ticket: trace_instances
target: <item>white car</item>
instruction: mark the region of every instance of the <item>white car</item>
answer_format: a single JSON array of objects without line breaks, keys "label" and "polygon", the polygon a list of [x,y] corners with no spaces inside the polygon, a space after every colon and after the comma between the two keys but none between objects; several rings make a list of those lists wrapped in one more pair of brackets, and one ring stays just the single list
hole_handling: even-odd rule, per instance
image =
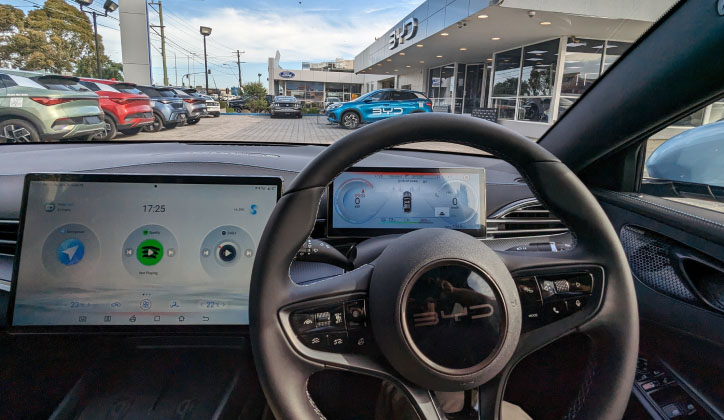
[{"label": "white car", "polygon": [[206,95],[202,95],[206,100],[207,116],[215,118],[220,116],[220,103],[216,100],[211,97]]}]

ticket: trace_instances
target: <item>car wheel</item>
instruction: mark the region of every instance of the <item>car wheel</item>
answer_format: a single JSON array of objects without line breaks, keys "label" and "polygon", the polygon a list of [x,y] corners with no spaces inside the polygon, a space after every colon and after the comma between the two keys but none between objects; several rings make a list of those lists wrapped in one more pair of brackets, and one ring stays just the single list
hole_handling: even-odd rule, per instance
[{"label": "car wheel", "polygon": [[193,125],[197,124],[200,120],[200,117],[199,119],[189,120],[187,122],[188,125]]},{"label": "car wheel", "polygon": [[141,131],[142,127],[135,127],[137,128],[133,128],[122,130],[120,130],[120,132],[126,135],[132,136],[137,134]]},{"label": "car wheel", "polygon": [[20,143],[39,142],[40,138],[37,131],[32,124],[26,121],[18,119],[11,119],[0,122],[0,143]]},{"label": "car wheel", "polygon": [[233,109],[235,113],[241,113],[243,109],[240,107],[234,107]]},{"label": "car wheel", "polygon": [[358,128],[360,124],[360,120],[359,115],[354,112],[349,111],[345,113],[341,116],[341,122],[342,126],[348,129],[354,129]]},{"label": "car wheel", "polygon": [[[152,124],[147,126],[143,128],[144,131],[149,132],[157,132],[161,130],[164,126],[162,119],[158,114],[154,114],[154,120]],[[167,128],[169,124],[168,123]]]},{"label": "car wheel", "polygon": [[92,139],[96,141],[109,141],[115,137],[117,133],[117,128],[114,120],[108,116],[104,117],[105,130],[94,136]]}]

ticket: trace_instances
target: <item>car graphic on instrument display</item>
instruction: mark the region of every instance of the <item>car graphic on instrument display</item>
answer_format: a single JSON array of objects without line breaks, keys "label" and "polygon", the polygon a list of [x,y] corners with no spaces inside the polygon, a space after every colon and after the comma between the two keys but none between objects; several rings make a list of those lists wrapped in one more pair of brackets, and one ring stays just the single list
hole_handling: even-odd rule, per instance
[{"label": "car graphic on instrument display", "polygon": [[350,102],[330,104],[327,108],[327,118],[332,123],[337,123],[348,129],[355,129],[361,124],[368,123],[400,115],[425,112],[432,112],[432,102],[421,92],[409,90],[389,89],[380,89],[368,93]]}]

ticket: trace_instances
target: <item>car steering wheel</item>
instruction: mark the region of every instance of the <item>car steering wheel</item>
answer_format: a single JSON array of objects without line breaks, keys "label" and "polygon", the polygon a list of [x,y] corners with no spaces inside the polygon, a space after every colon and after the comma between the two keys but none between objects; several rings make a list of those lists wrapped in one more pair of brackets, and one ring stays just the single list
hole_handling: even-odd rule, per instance
[{"label": "car steering wheel", "polygon": [[[574,331],[587,336],[592,348],[580,390],[569,410],[567,419],[620,419],[626,407],[634,377],[638,348],[638,314],[633,282],[623,249],[613,228],[598,202],[576,175],[545,148],[497,124],[473,118],[447,114],[415,114],[381,121],[353,132],[326,148],[300,172],[275,206],[259,244],[252,275],[250,294],[250,335],[257,372],[271,410],[278,419],[318,419],[324,417],[309,395],[306,384],[313,373],[326,369],[343,370],[371,375],[390,381],[407,395],[421,419],[445,418],[433,395],[433,391],[460,391],[478,388],[480,419],[499,419],[505,383],[512,369],[524,356]],[[304,284],[294,284],[289,275],[290,264],[313,228],[323,193],[336,176],[362,159],[384,149],[420,141],[441,141],[469,146],[503,158],[517,168],[539,200],[568,226],[576,239],[576,247],[564,252],[507,252],[491,250],[485,243],[459,231],[440,229],[419,229],[395,238],[374,261],[340,275]],[[579,271],[583,268],[597,273],[586,309],[521,334],[522,307],[513,276],[560,271]],[[334,353],[318,349],[296,334],[289,319],[300,310],[328,307],[366,298],[367,320],[359,320],[372,339],[370,351]],[[457,296],[457,309],[446,312],[441,297]],[[427,312],[418,312],[421,302],[428,306]],[[442,317],[447,327],[436,327]]]}]

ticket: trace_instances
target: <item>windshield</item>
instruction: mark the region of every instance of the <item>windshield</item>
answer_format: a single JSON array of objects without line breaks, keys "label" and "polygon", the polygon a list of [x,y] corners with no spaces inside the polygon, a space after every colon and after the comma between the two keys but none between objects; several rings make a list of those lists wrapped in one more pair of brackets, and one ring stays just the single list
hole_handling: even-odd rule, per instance
[{"label": "windshield", "polygon": [[[111,140],[329,144],[356,129],[379,120],[415,113],[451,113],[490,120],[537,142],[598,81],[677,0],[637,2],[618,0],[594,2],[517,0],[513,2],[409,0],[392,4],[377,0],[360,3],[346,0],[325,4],[308,1],[293,2],[280,7],[268,0],[222,1],[175,0],[171,3],[146,2],[138,9],[129,2],[116,1],[118,8],[98,14],[105,2],[93,2],[98,26],[99,61],[96,56],[92,9],[80,10],[79,1],[43,0],[9,0],[0,7],[1,16],[9,16],[0,36],[0,73],[31,77],[50,74],[81,77],[83,84],[44,83],[53,90],[119,91],[158,98],[207,99],[208,104],[192,103],[201,116],[197,124],[195,114],[185,116],[195,122],[178,129],[119,133]],[[29,82],[0,90],[4,96],[24,95]],[[481,152],[459,146],[436,144],[434,150]],[[157,113],[177,101],[152,101]],[[42,141],[60,141],[39,131]],[[59,25],[63,26],[63,36],[57,36]],[[191,112],[191,102],[181,104]],[[53,112],[47,106],[37,112]]]}]

